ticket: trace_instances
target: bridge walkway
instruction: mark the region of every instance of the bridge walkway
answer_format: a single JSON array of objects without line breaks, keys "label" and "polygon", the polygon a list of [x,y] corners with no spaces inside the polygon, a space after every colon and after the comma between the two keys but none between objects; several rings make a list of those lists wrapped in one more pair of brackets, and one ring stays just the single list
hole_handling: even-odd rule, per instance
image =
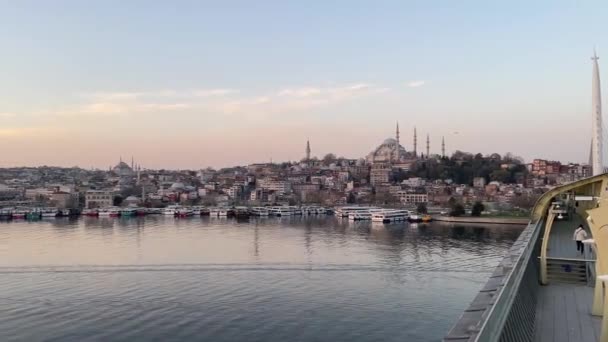
[{"label": "bridge walkway", "polygon": [[550,258],[578,259],[583,260],[583,256],[579,253],[577,253],[575,241],[573,239],[573,235],[576,228],[579,224],[583,224],[587,233],[588,238],[592,238],[589,228],[579,215],[574,215],[568,220],[557,220],[554,222],[550,233],[547,251],[547,257]]},{"label": "bridge walkway", "polygon": [[536,311],[535,338],[535,342],[598,342],[600,338],[601,317],[591,316],[591,308],[593,300],[593,288],[585,285],[565,284],[558,283],[540,287],[537,300]]}]

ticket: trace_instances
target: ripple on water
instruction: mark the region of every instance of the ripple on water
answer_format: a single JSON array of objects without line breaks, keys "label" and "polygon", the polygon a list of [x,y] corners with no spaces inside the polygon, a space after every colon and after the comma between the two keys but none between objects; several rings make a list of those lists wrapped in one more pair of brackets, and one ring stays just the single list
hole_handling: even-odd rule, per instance
[{"label": "ripple on water", "polygon": [[388,226],[356,225],[331,218],[235,221],[202,219],[177,220],[161,217],[150,217],[143,219],[90,219],[0,223],[0,306],[0,340],[144,341],[199,340],[222,341],[432,341],[439,340],[482,285],[519,233],[519,229],[453,227],[434,224],[415,227],[405,224]]}]

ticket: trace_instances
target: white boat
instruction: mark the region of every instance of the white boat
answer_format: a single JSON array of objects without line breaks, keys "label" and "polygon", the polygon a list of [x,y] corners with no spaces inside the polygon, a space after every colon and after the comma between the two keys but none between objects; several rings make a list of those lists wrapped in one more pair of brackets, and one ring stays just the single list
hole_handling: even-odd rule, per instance
[{"label": "white boat", "polygon": [[204,207],[199,206],[195,206],[191,208],[193,216],[201,216],[203,208]]},{"label": "white boat", "polygon": [[12,218],[15,219],[21,219],[25,218],[28,212],[27,210],[21,209],[16,209],[12,211]]},{"label": "white boat", "polygon": [[365,207],[355,206],[351,206],[349,207],[340,207],[335,210],[335,215],[339,217],[348,217],[350,213],[359,212],[364,212],[375,209],[379,209],[375,207]]},{"label": "white boat", "polygon": [[293,214],[293,210],[289,207],[271,207],[269,210],[270,215],[281,217],[290,216],[294,215]]},{"label": "white boat", "polygon": [[409,212],[406,210],[392,210],[385,210],[374,212],[372,215],[372,221],[375,222],[391,223],[392,222],[406,221],[409,217]]},{"label": "white boat", "polygon": [[97,209],[84,209],[82,212],[83,215],[86,216],[98,216],[98,214],[99,214]]},{"label": "white boat", "polygon": [[218,216],[221,217],[226,217],[228,216],[228,212],[229,212],[227,208],[220,208],[218,211]]},{"label": "white boat", "polygon": [[[186,217],[191,216],[193,215],[193,211],[191,208],[187,207],[181,207],[176,210],[176,215],[179,217]],[[200,215],[200,210],[199,213]]]},{"label": "white boat", "polygon": [[121,211],[120,208],[116,207],[108,207],[106,208],[101,208],[98,212],[99,217],[116,217],[120,216]]},{"label": "white boat", "polygon": [[251,215],[256,216],[265,217],[269,216],[269,211],[267,208],[261,207],[254,207],[250,209],[250,211]]},{"label": "white boat", "polygon": [[176,216],[178,211],[180,207],[179,205],[170,205],[163,209],[163,212],[162,212],[164,216]]},{"label": "white boat", "polygon": [[42,210],[41,215],[42,217],[47,218],[54,218],[58,216],[59,214],[59,213],[58,209],[54,208],[46,208]]},{"label": "white boat", "polygon": [[371,220],[374,213],[383,211],[385,209],[369,209],[367,210],[360,210],[354,211],[349,213],[348,218],[349,221],[357,221],[364,220],[368,221]]},{"label": "white boat", "polygon": [[295,216],[302,215],[303,213],[301,208],[299,207],[292,206],[288,208],[290,208],[293,216]]}]

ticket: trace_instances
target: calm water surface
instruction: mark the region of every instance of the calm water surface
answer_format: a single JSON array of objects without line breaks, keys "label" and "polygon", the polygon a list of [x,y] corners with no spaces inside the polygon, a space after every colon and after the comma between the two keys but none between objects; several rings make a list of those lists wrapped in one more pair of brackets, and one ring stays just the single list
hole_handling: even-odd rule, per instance
[{"label": "calm water surface", "polygon": [[511,227],[457,227],[435,223],[429,225],[352,223],[331,217],[251,220],[242,223],[231,219],[145,217],[117,219],[106,218],[57,219],[35,222],[0,222],[0,341],[7,341],[271,341],[436,341],[441,339],[486,280],[522,229]]}]

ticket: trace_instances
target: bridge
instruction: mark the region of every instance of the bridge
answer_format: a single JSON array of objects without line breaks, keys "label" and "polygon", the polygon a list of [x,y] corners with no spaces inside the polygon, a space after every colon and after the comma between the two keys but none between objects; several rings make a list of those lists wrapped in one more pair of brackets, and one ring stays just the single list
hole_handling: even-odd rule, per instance
[{"label": "bridge", "polygon": [[[445,337],[443,341],[555,341],[584,342],[608,341],[608,298],[604,304],[604,281],[608,284],[608,228],[608,201],[608,174],[605,173],[555,188],[543,195],[536,204],[529,223],[472,302]],[[585,249],[584,254],[578,253],[573,237],[574,230],[579,224],[583,225],[590,239],[584,241]]]}]

